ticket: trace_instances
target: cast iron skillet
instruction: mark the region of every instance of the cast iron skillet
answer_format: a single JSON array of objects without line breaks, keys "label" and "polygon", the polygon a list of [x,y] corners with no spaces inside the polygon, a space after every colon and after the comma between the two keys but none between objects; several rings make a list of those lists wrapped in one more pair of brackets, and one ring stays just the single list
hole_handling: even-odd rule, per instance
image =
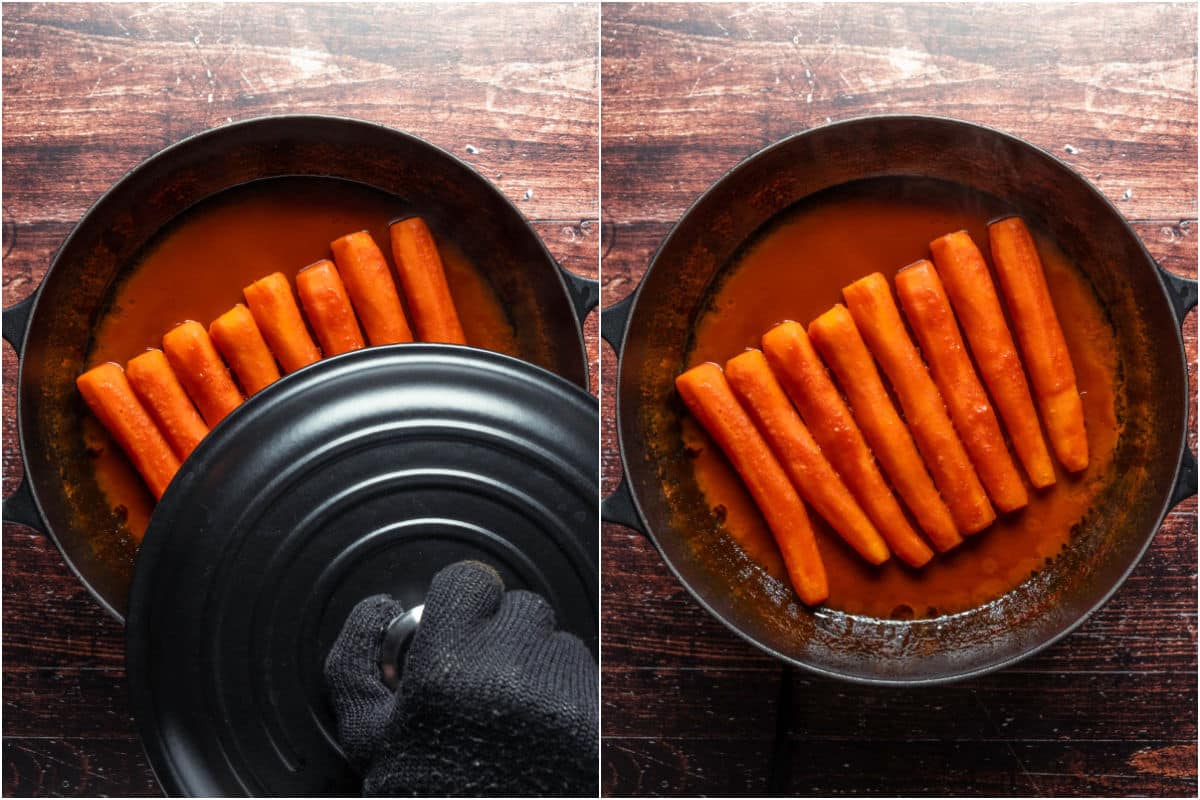
[{"label": "cast iron skillet", "polygon": [[[1197,283],[1172,276],[1158,266],[1111,203],[1074,171],[1043,151],[1009,135],[971,123],[932,117],[884,116],[834,123],[786,139],[750,157],[715,184],[689,209],[659,249],[636,292],[602,313],[602,333],[618,353],[617,426],[625,478],[601,510],[604,518],[645,532],[659,549],[666,563],[702,606],[740,636],[774,656],[817,673],[866,683],[899,684],[934,683],[992,671],[1029,655],[1068,633],[1115,592],[1145,551],[1169,508],[1196,491],[1196,460],[1186,448],[1187,364],[1179,328],[1186,312],[1196,305]],[[800,606],[782,585],[762,577],[719,526],[699,493],[680,442],[679,421],[685,411],[674,390],[673,377],[681,370],[691,330],[714,280],[741,246],[774,217],[815,192],[861,179],[884,176],[915,176],[951,181],[998,197],[1052,235],[1093,284],[1115,327],[1126,383],[1126,428],[1115,456],[1114,476],[1067,549],[1053,564],[999,600],[971,611],[928,620],[886,621]]]},{"label": "cast iron skillet", "polygon": [[573,276],[556,263],[532,228],[503,194],[465,163],[419,138],[378,124],[345,118],[294,114],[241,121],[200,133],[161,151],[131,171],[97,201],[62,245],[37,291],[3,313],[3,334],[19,356],[18,429],[26,476],[20,488],[3,503],[3,519],[48,532],[69,565],[99,602],[119,620],[125,615],[135,549],[130,541],[103,541],[89,532],[114,528],[114,520],[90,474],[79,426],[86,411],[73,382],[83,365],[92,330],[112,286],[149,239],[176,216],[207,197],[233,186],[268,177],[310,175],[348,179],[388,192],[421,209],[433,229],[457,242],[489,278],[515,323],[520,350],[529,361],[586,388],[587,362],[580,321],[598,301],[597,282]]}]

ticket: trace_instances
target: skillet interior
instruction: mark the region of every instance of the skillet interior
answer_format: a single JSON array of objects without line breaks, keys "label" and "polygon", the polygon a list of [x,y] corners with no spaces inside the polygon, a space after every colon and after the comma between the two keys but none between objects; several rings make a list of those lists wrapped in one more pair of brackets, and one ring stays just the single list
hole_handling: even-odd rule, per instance
[{"label": "skillet interior", "polygon": [[91,209],[57,254],[34,306],[22,356],[19,395],[19,423],[27,477],[48,526],[69,563],[101,603],[119,618],[125,611],[135,551],[127,537],[92,537],[90,531],[115,529],[112,513],[92,477],[79,426],[86,410],[74,387],[94,325],[116,280],[158,230],[194,204],[226,188],[262,178],[295,175],[331,176],[356,181],[399,196],[422,210],[432,226],[454,240],[490,280],[513,321],[521,354],[528,360],[586,388],[587,380],[584,346],[569,294],[554,262],[533,230],[501,194],[470,168],[428,143],[380,125],[332,117],[295,116],[255,119],[204,132],[165,151],[131,172]]},{"label": "skillet interior", "polygon": [[[1112,206],[1082,179],[1043,152],[1003,134],[966,123],[929,118],[883,117],[834,124],[781,142],[739,166],[691,208],[658,253],[639,292],[625,336],[619,376],[619,430],[627,478],[646,523],[668,563],[700,601],[735,631],[767,650],[808,668],[864,681],[935,681],[997,667],[1028,653],[1065,632],[1112,592],[1148,545],[1168,501],[1183,444],[1186,408],[1186,372],[1179,332],[1151,258]],[[790,590],[764,578],[718,526],[697,487],[680,443],[679,422],[684,410],[672,386],[712,281],[745,242],[778,214],[819,191],[863,178],[906,175],[939,178],[1002,198],[1053,236],[1073,262],[1083,269],[1112,318],[1125,374],[1125,428],[1115,457],[1114,476],[1065,552],[1054,564],[997,601],[971,611],[930,620],[882,621],[822,609],[812,613],[794,602]]]}]

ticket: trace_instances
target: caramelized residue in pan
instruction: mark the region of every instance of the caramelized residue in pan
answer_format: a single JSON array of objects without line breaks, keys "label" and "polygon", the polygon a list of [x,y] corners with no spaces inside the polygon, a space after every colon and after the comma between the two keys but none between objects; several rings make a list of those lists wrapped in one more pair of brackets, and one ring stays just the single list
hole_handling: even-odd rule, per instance
[{"label": "caramelized residue in pan", "polygon": [[[1063,325],[1083,401],[1091,459],[1086,471],[1072,476],[1058,467],[1058,483],[1042,491],[1031,490],[1031,503],[1019,512],[1000,516],[996,523],[948,554],[939,554],[921,570],[910,569],[894,557],[877,569],[860,558],[809,509],[829,576],[829,607],[864,616],[899,619],[930,617],[975,608],[1003,595],[1048,565],[1069,544],[1072,534],[1107,481],[1120,431],[1120,368],[1113,331],[1091,286],[1054,243],[1034,229],[1056,309]],[[709,360],[720,364],[748,347],[758,347],[761,335],[782,320],[795,320],[806,324],[841,299],[841,287],[876,270],[891,278],[901,267],[929,255],[928,242],[946,233],[966,228],[985,255],[989,255],[986,225],[990,219],[1013,211],[986,197],[949,184],[915,179],[862,182],[830,191],[787,214],[744,248],[720,279],[696,325],[683,369]],[[682,423],[683,445],[692,459],[695,479],[722,526],[769,575],[786,580],[781,559],[768,529],[740,479],[694,419],[685,414]]]},{"label": "caramelized residue in pan", "polygon": [[[390,220],[421,210],[407,207],[399,198],[359,184],[331,178],[293,177],[258,181],[225,191],[193,207],[158,235],[113,290],[111,300],[95,326],[85,369],[110,360],[123,364],[149,347],[160,347],[162,334],[189,318],[207,324],[241,301],[243,287],[277,270],[283,272],[294,286],[296,272],[317,260],[329,257],[329,242],[358,229],[369,231],[393,267],[388,227]],[[519,357],[513,326],[492,286],[456,244],[437,236],[450,288],[470,344]],[[94,460],[96,481],[130,534],[139,540],[147,526],[154,501],[131,466],[97,420],[88,414],[83,426],[85,443]]]}]

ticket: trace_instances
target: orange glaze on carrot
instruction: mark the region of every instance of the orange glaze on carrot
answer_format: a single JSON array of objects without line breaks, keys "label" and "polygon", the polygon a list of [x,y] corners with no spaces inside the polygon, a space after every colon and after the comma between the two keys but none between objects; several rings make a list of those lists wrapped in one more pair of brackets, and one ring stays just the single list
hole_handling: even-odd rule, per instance
[{"label": "orange glaze on carrot", "polygon": [[214,427],[245,400],[202,324],[189,320],[168,331],[162,338],[163,351],[176,375],[209,426]]},{"label": "orange glaze on carrot", "polygon": [[[214,320],[242,301],[242,287],[276,270],[292,278],[305,266],[330,255],[328,243],[350,231],[368,230],[377,241],[388,242],[389,222],[402,214],[421,211],[405,207],[404,200],[352,182],[323,178],[305,177],[263,180],[225,191],[193,208],[165,229],[113,288],[110,309],[98,320],[83,370],[111,360],[123,364],[160,340],[164,333],[186,319]],[[438,239],[437,244],[467,339],[476,346],[520,357],[514,328],[493,286],[454,241]],[[139,539],[147,524],[154,503],[139,477],[99,424],[89,416],[82,424],[86,447],[100,454],[94,461],[96,482],[111,505],[125,519],[124,529]],[[119,535],[120,529],[96,531],[97,536]]]},{"label": "orange glaze on carrot", "polygon": [[467,343],[445,275],[440,255],[427,224],[419,216],[395,221],[390,228],[393,257],[417,335],[421,341],[460,344]]},{"label": "orange glaze on carrot", "polygon": [[906,422],[946,504],[960,532],[968,534],[976,533],[992,523],[997,516],[952,423],[941,395],[908,334],[887,278],[876,271],[842,288],[850,312],[873,356],[887,376],[904,412]]},{"label": "orange glaze on carrot", "polygon": [[[818,517],[811,519],[829,578],[830,597],[825,606],[874,617],[921,617],[964,610],[986,603],[1021,583],[1061,551],[1107,477],[1120,430],[1117,418],[1117,352],[1113,333],[1090,286],[1053,243],[1037,239],[1057,313],[1073,323],[1063,328],[1083,399],[1090,454],[1089,468],[1075,476],[1060,470],[1055,486],[1034,494],[1025,508],[1001,519],[948,554],[939,554],[918,571],[894,559],[880,567],[869,567]],[[707,361],[722,363],[749,347],[757,347],[764,332],[783,320],[811,320],[841,300],[841,287],[876,270],[891,278],[903,266],[929,256],[928,243],[952,230],[966,229],[976,241],[987,242],[987,221],[1011,210],[993,200],[940,182],[904,180],[855,184],[800,206],[759,237],[727,271],[707,310],[695,323],[693,346],[683,368]],[[686,414],[682,420],[683,442],[695,456],[691,461],[696,482],[712,508],[720,507],[723,528],[769,573],[778,576],[779,561],[769,534],[739,478],[695,422]]]},{"label": "orange glaze on carrot", "polygon": [[365,346],[365,342],[343,283],[333,263],[326,258],[300,270],[296,277],[296,287],[307,318],[319,340],[322,351],[326,356],[335,355],[359,349]]},{"label": "orange glaze on carrot", "polygon": [[308,330],[289,280],[282,272],[274,272],[244,287],[243,293],[249,308],[262,335],[284,371],[289,373],[320,360],[322,355]]},{"label": "orange glaze on carrot", "polygon": [[154,496],[159,499],[180,467],[180,460],[148,412],[135,395],[120,366],[113,363],[105,363],[92,368],[77,378],[76,384],[88,406],[116,440],[134,464]]},{"label": "orange glaze on carrot", "polygon": [[250,310],[240,302],[210,323],[209,334],[218,350],[229,366],[247,395],[253,395],[281,377],[278,365],[265,340]]},{"label": "orange glaze on carrot", "polygon": [[974,466],[996,508],[1007,513],[1028,504],[1029,495],[1013,457],[1008,452],[998,420],[969,356],[944,289],[931,262],[922,260],[901,270],[895,277],[895,287],[907,320],[921,346],[921,351]]},{"label": "orange glaze on carrot", "polygon": [[869,350],[849,311],[840,303],[810,322],[808,332],[814,346],[837,379],[853,412],[854,417],[889,479],[930,540],[939,551],[944,552],[961,544],[962,536],[922,457],[911,431],[900,416]]},{"label": "orange glaze on carrot", "polygon": [[1070,356],[1046,281],[1037,248],[1025,223],[1017,216],[993,222],[989,227],[991,250],[999,285],[1021,349],[1022,356],[1042,413],[1042,419],[1058,460],[1072,472],[1087,468],[1088,446],[1082,408]]},{"label": "orange glaze on carrot", "polygon": [[785,322],[771,329],[762,337],[762,349],[774,374],[801,415],[821,449],[895,554],[911,566],[921,567],[931,559],[934,553],[909,522],[870,451],[861,430],[808,337],[803,326],[795,322]]},{"label": "orange glaze on carrot", "polygon": [[157,349],[151,349],[129,361],[126,366],[126,377],[135,393],[146,408],[180,460],[186,459],[210,430],[181,385],[163,352]]},{"label": "orange glaze on carrot", "polygon": [[766,519],[777,542],[793,588],[805,604],[814,605],[824,602],[828,594],[826,573],[814,539],[810,518],[802,501],[775,456],[735,397],[720,368],[716,364],[707,363],[695,366],[675,379],[677,391],[694,416],[717,442],[744,481]]},{"label": "orange glaze on carrot", "polygon": [[834,528],[864,559],[873,564],[883,563],[890,555],[890,549],[820,449],[788,398],[760,350],[748,350],[725,363],[725,374],[732,390],[773,452],[802,499]]}]

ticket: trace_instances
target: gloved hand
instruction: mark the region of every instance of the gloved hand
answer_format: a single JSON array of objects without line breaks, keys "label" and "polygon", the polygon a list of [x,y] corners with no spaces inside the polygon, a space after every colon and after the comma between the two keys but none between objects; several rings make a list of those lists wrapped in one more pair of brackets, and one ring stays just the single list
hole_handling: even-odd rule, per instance
[{"label": "gloved hand", "polygon": [[364,776],[364,795],[491,795],[495,796],[598,795],[598,684],[596,664],[583,642],[569,633],[555,631],[554,612],[540,596],[526,591],[507,591],[494,569],[477,562],[460,562],[435,575],[394,694],[381,680],[378,664],[385,629],[404,609],[386,594],[366,598],[353,609],[327,659],[324,671],[338,720],[339,739],[352,766]]}]

